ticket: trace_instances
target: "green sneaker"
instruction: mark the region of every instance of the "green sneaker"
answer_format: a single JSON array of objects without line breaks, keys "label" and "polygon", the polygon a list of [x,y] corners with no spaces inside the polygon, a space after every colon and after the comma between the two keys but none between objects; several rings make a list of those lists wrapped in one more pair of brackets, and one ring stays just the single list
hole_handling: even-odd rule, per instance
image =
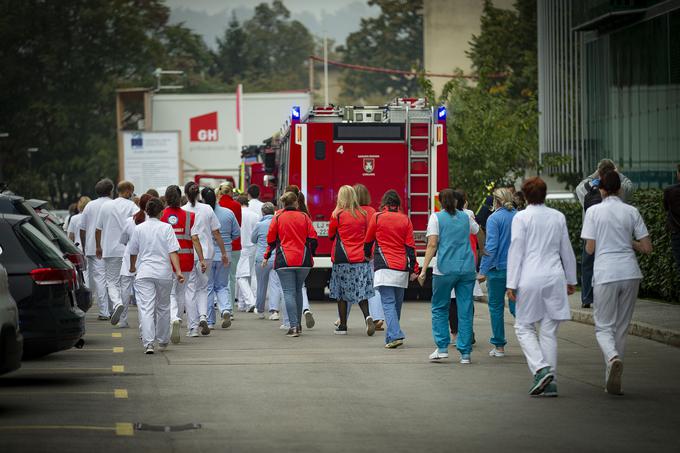
[{"label": "green sneaker", "polygon": [[541,396],[548,397],[556,397],[558,396],[557,387],[556,383],[552,380],[545,388]]},{"label": "green sneaker", "polygon": [[549,383],[551,383],[554,378],[554,376],[549,367],[544,367],[536,373],[534,379],[534,383],[529,392],[529,394],[533,396],[541,394]]}]

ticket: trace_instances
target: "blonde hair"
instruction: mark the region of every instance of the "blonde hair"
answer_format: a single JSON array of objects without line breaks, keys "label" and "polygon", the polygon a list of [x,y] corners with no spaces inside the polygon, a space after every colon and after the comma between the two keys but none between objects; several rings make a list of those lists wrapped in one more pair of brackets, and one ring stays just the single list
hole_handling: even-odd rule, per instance
[{"label": "blonde hair", "polygon": [[279,202],[283,208],[294,206],[298,201],[298,197],[295,193],[291,192],[286,192],[279,198]]},{"label": "blonde hair", "polygon": [[336,207],[332,215],[337,216],[341,210],[349,211],[354,218],[357,218],[357,211],[365,216],[366,212],[360,207],[355,190],[352,186],[344,185],[339,188]]},{"label": "blonde hair", "polygon": [[512,192],[506,188],[497,188],[493,193],[494,203],[501,207],[507,209],[509,212],[515,208],[513,201],[514,197]]},{"label": "blonde hair", "polygon": [[91,200],[90,198],[86,196],[81,196],[77,204],[77,208],[79,213],[83,212],[86,206]]}]

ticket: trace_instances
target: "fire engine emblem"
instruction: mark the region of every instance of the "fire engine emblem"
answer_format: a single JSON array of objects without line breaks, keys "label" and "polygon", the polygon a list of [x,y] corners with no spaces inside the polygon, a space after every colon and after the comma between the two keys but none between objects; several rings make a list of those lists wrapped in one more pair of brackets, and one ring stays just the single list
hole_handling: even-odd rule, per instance
[{"label": "fire engine emblem", "polygon": [[170,215],[168,218],[168,222],[169,224],[174,226],[175,225],[178,223],[178,217],[174,215]]},{"label": "fire engine emblem", "polygon": [[373,173],[375,168],[375,159],[371,158],[364,158],[363,161],[363,166],[364,172],[369,173]]}]

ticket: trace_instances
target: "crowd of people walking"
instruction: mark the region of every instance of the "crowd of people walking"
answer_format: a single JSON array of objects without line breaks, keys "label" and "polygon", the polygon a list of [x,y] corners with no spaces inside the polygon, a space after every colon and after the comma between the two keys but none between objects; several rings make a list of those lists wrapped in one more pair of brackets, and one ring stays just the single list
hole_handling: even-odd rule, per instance
[{"label": "crowd of people walking", "polygon": [[[426,231],[427,244],[422,266],[418,263],[413,226],[395,189],[383,193],[378,210],[372,209],[369,191],[362,184],[340,186],[328,229],[331,251],[330,298],[337,301],[338,319],[333,333],[345,336],[352,305],[359,305],[368,337],[385,330],[385,349],[401,347],[407,337],[400,323],[405,290],[417,280],[423,286],[432,268],[432,335],[436,349],[428,357],[433,363],[448,359],[451,344],[459,352],[461,364],[471,364],[474,341],[474,296],[481,292],[480,283],[486,282],[491,329],[489,357],[501,359],[506,355],[505,302],[515,320],[514,331],[533,378],[529,391],[530,395],[557,396],[558,331],[562,322],[571,319],[568,296],[574,293],[577,283],[576,261],[564,214],[545,205],[547,186],[540,177],[525,179],[519,192],[512,187],[495,188],[477,217],[468,209],[464,192],[447,188],[439,192],[440,211],[431,214]],[[230,328],[236,311],[255,313],[259,319],[279,320],[287,336],[295,338],[315,325],[304,282],[313,266],[318,237],[299,187],[288,186],[276,204],[259,201],[260,188],[253,184],[245,194],[237,194],[231,183],[223,183],[215,190],[189,182],[182,188],[169,185],[162,196],[152,189],[137,199],[132,182],[120,181],[115,199],[112,180],[102,179],[95,187],[98,199],[82,198],[68,226],[69,237],[82,246],[88,262],[88,281],[98,305],[98,318],[121,328],[129,328],[128,305],[136,300],[142,346],[147,355],[181,341],[182,325],[189,337],[208,336],[220,318],[222,329]],[[605,390],[612,394],[621,394],[625,340],[642,276],[635,253],[651,253],[651,241],[639,211],[626,203],[633,188],[610,160],[601,161],[597,171],[576,190],[583,207],[583,307],[593,307],[596,337],[605,358]]]}]

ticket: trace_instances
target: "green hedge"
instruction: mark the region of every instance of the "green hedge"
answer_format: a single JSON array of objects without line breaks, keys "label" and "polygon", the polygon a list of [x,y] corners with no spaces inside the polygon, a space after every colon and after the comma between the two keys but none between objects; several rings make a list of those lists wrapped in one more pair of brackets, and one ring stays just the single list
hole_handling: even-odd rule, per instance
[{"label": "green hedge", "polygon": [[[638,259],[644,277],[641,284],[640,297],[648,297],[657,298],[676,303],[680,303],[680,273],[676,267],[672,256],[670,244],[670,235],[666,228],[666,216],[662,203],[662,190],[656,189],[637,190],[634,194],[632,204],[639,209],[649,231],[654,249],[652,255],[639,255]],[[566,216],[571,241],[579,264],[581,260],[582,246],[580,235],[582,223],[581,206],[577,203],[555,202],[548,205],[563,212]]]}]

